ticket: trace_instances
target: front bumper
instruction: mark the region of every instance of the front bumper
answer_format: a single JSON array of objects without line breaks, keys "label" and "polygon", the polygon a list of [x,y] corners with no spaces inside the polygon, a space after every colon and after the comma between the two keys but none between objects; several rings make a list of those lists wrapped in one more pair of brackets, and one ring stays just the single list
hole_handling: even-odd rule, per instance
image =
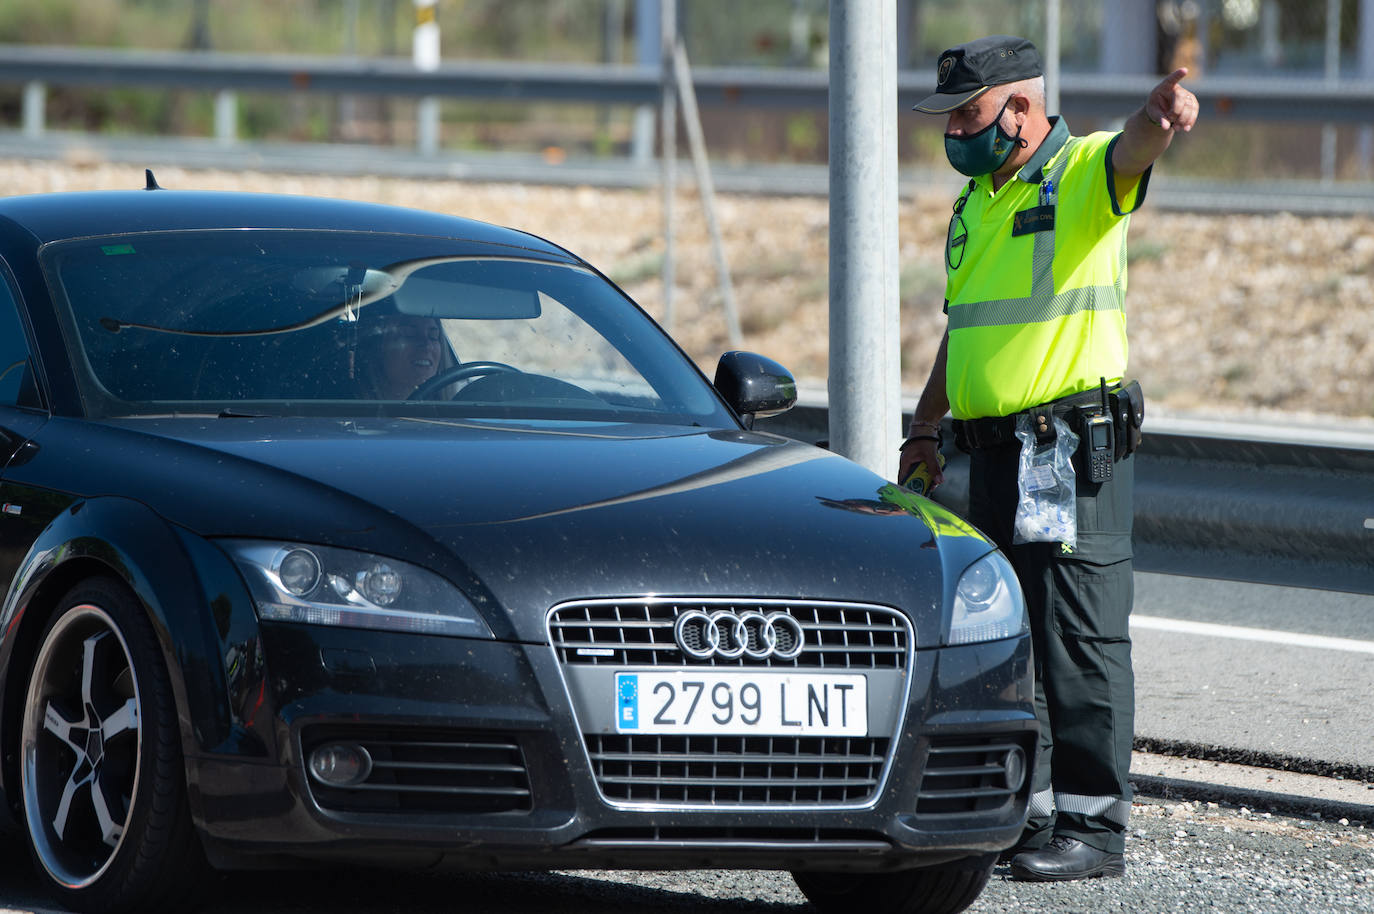
[{"label": "front bumper", "polygon": [[[650,804],[628,807],[608,801],[600,787],[554,654],[548,646],[265,624],[261,634],[269,673],[257,722],[267,754],[218,752],[187,755],[193,811],[211,861],[224,868],[247,868],[294,860],[341,861],[480,869],[647,868],[893,869],[927,865],[1000,850],[1014,843],[1025,821],[1036,732],[1032,702],[1029,637],[915,652],[900,730],[893,735],[881,787],[865,803],[757,808],[688,808]],[[332,740],[368,744],[392,766],[370,790],[328,790],[305,772],[310,749]],[[1025,762],[1021,771],[1007,771],[1011,757]]]}]

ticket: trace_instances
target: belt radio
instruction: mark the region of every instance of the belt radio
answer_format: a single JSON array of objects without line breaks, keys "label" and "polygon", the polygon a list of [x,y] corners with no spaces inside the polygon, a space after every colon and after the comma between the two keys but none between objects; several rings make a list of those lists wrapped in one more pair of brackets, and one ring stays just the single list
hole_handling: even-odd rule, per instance
[{"label": "belt radio", "polygon": [[1115,455],[1114,425],[1105,380],[1101,379],[1101,413],[1082,413],[1083,431],[1084,463],[1090,482],[1099,483],[1111,480]]}]

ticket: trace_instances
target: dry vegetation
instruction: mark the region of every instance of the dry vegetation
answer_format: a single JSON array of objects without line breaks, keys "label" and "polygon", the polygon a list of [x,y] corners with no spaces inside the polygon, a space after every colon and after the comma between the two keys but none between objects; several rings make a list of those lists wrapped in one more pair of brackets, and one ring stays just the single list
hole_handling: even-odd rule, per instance
[{"label": "dry vegetation", "polygon": [[[1133,375],[1142,379],[1156,412],[1314,420],[1374,426],[1374,219],[1362,217],[1209,216],[1152,211],[1148,205],[1132,222],[1129,306]],[[448,212],[525,229],[559,242],[608,272],[656,317],[663,318],[660,272],[663,250],[660,199],[655,191],[472,184],[446,180],[316,177],[175,169],[157,168],[159,182],[167,188],[258,190],[363,199]],[[823,387],[827,369],[827,202],[822,198],[722,196],[717,206],[748,348],[766,353],[791,367],[803,383]],[[923,382],[941,332],[942,246],[949,204],[943,192],[901,202],[903,389],[914,394]],[[678,205],[674,334],[709,375],[727,341],[704,223],[695,195],[685,190]],[[76,162],[62,163],[0,162],[0,179],[9,194],[142,186],[142,171],[128,166]]]}]

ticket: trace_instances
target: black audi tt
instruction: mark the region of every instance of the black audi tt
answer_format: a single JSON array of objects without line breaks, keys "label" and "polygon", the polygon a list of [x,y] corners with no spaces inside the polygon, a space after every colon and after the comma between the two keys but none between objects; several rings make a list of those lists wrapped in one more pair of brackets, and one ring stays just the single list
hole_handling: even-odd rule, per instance
[{"label": "black audi tt", "polygon": [[161,190],[149,175],[148,190],[37,195],[0,199],[0,580],[0,786],[42,877],[65,906],[94,913],[191,907],[211,872],[327,864],[484,869],[728,867],[786,869],[822,911],[955,912],[971,903],[1024,823],[1035,735],[1024,603],[1008,563],[959,517],[826,450],[753,430],[754,420],[791,407],[796,385],[781,365],[751,353],[726,352],[711,383],[631,299],[577,255],[529,234],[435,213],[318,198]]}]

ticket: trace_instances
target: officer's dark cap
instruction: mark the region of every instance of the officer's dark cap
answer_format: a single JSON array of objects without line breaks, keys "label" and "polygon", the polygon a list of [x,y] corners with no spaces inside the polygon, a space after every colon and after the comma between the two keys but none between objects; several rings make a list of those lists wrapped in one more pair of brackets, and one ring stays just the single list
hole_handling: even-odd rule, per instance
[{"label": "officer's dark cap", "polygon": [[1002,35],[995,35],[978,39],[944,51],[937,62],[937,91],[913,107],[915,111],[931,114],[946,114],[966,104],[986,92],[989,88],[1041,76],[1043,71],[1040,55],[1034,45],[1024,38]]}]

